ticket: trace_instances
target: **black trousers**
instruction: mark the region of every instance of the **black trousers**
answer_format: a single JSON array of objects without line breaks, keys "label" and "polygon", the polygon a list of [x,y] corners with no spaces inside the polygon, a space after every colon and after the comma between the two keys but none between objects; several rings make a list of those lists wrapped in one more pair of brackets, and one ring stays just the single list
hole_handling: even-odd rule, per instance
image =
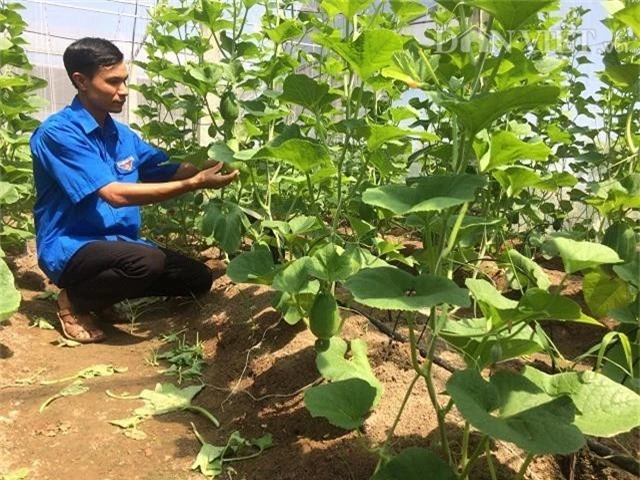
[{"label": "black trousers", "polygon": [[58,283],[59,287],[66,289],[70,300],[77,314],[101,310],[122,300],[150,296],[187,296],[209,292],[213,281],[212,272],[206,265],[172,250],[123,241],[95,241],[82,247],[69,261]]}]

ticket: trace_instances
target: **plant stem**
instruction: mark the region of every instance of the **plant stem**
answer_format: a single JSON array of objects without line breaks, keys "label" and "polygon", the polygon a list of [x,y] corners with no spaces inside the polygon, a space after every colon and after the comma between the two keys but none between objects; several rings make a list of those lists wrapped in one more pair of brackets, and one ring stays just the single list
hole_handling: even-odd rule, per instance
[{"label": "plant stem", "polygon": [[525,474],[530,464],[534,457],[533,453],[529,453],[526,457],[524,462],[517,474],[514,478],[514,480],[520,480],[524,479]]},{"label": "plant stem", "polygon": [[191,405],[185,408],[188,410],[190,410],[201,414],[207,418],[217,427],[221,426],[220,425],[219,421],[209,412],[203,408],[193,405]]},{"label": "plant stem", "polygon": [[411,382],[406,392],[401,405],[393,423],[388,433],[384,443],[379,450],[380,457],[377,464],[375,471],[376,473],[378,471],[384,458],[384,454],[392,438],[399,421],[417,381],[418,381],[421,376],[420,374],[416,374],[416,375]]},{"label": "plant stem", "polygon": [[493,462],[490,444],[487,441],[485,448],[485,456],[491,478],[491,480],[497,480],[497,477],[495,469]]},{"label": "plant stem", "polygon": [[462,480],[467,480],[468,476],[471,469],[481,454],[484,450],[486,445],[488,442],[489,438],[488,436],[484,436],[474,451],[468,462],[457,479]]},{"label": "plant stem", "polygon": [[469,435],[470,437],[470,425],[468,421],[465,421],[462,443],[461,459],[460,464],[461,468],[464,469],[468,461]]}]

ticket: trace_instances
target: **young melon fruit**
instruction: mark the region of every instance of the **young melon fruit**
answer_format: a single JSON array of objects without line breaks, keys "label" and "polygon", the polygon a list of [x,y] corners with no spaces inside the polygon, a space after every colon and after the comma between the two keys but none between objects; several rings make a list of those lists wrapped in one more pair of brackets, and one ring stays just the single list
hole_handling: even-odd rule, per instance
[{"label": "young melon fruit", "polygon": [[317,294],[309,314],[309,326],[312,333],[319,339],[327,340],[338,333],[340,329],[341,321],[336,300],[332,294],[322,292]]},{"label": "young melon fruit", "polygon": [[220,113],[222,117],[225,121],[233,121],[237,119],[239,115],[239,108],[237,103],[237,99],[232,91],[228,91],[223,94],[220,103]]}]

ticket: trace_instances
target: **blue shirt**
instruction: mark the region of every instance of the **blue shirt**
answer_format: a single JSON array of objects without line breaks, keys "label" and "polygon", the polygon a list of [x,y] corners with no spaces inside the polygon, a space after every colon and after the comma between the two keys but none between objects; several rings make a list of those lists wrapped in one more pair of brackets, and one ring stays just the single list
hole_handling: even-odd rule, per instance
[{"label": "blue shirt", "polygon": [[36,199],[34,210],[37,249],[39,265],[49,278],[56,284],[72,256],[85,244],[99,240],[123,240],[154,245],[139,238],[140,218],[140,207],[132,206],[115,208],[100,197],[96,191],[112,182],[163,182],[169,180],[177,171],[179,164],[162,164],[167,161],[167,155],[144,142],[128,127],[113,120],[108,114],[102,129],[76,96],[70,106],[51,116],[36,129],[30,141],[36,191]]}]

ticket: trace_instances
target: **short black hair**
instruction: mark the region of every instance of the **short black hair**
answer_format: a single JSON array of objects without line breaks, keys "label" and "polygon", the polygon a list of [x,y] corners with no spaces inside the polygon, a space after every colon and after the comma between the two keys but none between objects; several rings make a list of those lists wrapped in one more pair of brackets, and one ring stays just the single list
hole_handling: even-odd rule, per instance
[{"label": "short black hair", "polygon": [[78,72],[92,78],[100,67],[108,67],[119,63],[123,61],[123,54],[118,47],[108,40],[100,38],[86,37],[73,42],[64,52],[63,57],[64,65],[71,82],[77,87],[73,81],[72,74]]}]

